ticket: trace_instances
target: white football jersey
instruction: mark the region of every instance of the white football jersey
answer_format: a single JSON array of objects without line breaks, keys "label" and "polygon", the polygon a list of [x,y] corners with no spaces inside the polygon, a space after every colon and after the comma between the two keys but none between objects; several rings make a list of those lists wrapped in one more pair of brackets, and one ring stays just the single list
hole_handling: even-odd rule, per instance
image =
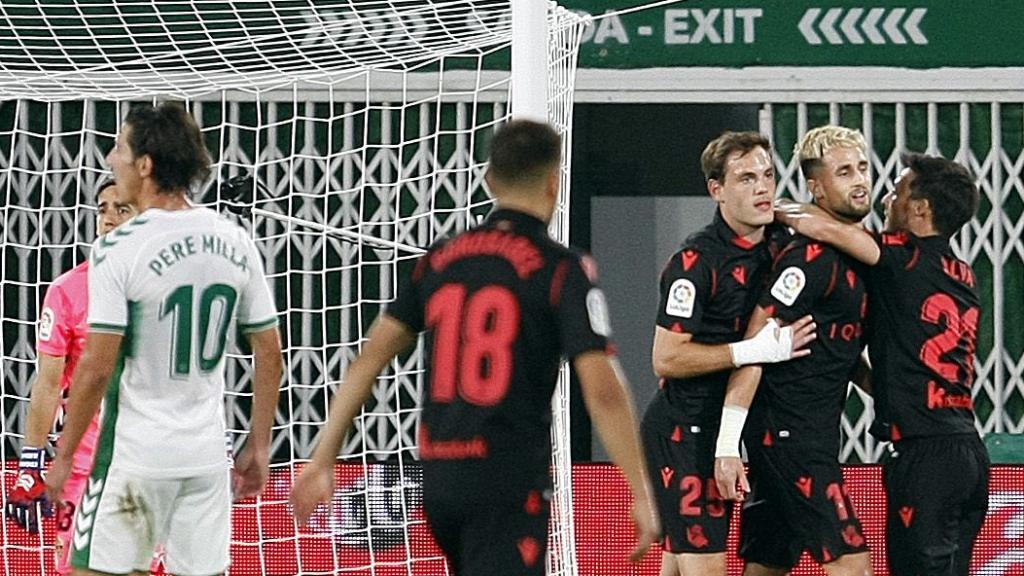
[{"label": "white football jersey", "polygon": [[117,370],[106,395],[105,413],[95,467],[117,464],[144,477],[181,478],[228,468],[229,458],[225,450],[224,363],[226,344],[235,327],[244,334],[266,329],[277,325],[276,312],[257,249],[243,228],[205,207],[173,211],[149,209],[93,243],[89,281],[89,332],[117,333],[125,337]]}]

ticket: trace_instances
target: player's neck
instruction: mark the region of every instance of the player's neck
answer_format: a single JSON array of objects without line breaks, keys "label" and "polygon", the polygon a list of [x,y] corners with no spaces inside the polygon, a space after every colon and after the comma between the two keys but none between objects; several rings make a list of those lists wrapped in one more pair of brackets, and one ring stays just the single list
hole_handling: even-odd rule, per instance
[{"label": "player's neck", "polygon": [[498,209],[506,209],[524,213],[535,217],[545,223],[549,223],[551,216],[551,211],[542,206],[534,199],[521,198],[513,195],[508,195],[496,201]]},{"label": "player's neck", "polygon": [[188,209],[192,207],[183,191],[179,192],[158,192],[154,190],[145,190],[139,197],[136,208],[140,214],[151,208],[159,209],[169,211]]},{"label": "player's neck", "polygon": [[751,226],[744,224],[733,218],[723,210],[721,213],[722,217],[726,224],[732,231],[737,236],[754,245],[763,241],[765,226]]}]

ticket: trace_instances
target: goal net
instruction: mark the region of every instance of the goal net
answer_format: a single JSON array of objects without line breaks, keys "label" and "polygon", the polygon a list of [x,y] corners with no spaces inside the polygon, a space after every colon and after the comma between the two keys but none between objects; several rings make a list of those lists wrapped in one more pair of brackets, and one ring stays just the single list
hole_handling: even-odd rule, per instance
[{"label": "goal net", "polygon": [[[0,332],[3,426],[0,447],[5,502],[16,473],[34,375],[36,326],[43,295],[54,278],[85,259],[95,234],[94,189],[108,174],[103,159],[132,103],[174,99],[184,101],[198,121],[216,163],[213,177],[193,194],[196,202],[230,212],[251,231],[264,259],[277,303],[286,352],[286,371],[274,432],[271,480],[262,497],[234,505],[233,574],[442,574],[449,572],[425,525],[415,434],[423,385],[423,346],[395,360],[381,378],[338,459],[336,491],[330,511],[321,507],[307,528],[296,529],[287,504],[289,485],[310,455],[343,372],[359,350],[367,328],[389,300],[419,254],[435,240],[475,225],[491,208],[482,180],[490,137],[510,115],[512,87],[521,81],[520,71],[508,71],[512,42],[547,42],[547,70],[529,71],[546,94],[548,118],[565,136],[561,202],[551,230],[557,238],[567,241],[573,79],[583,20],[553,3],[547,4],[547,34],[536,40],[512,35],[512,0],[160,1],[58,0],[4,4],[0,11],[0,254]],[[554,489],[549,574],[574,574],[567,391],[561,383],[554,399]],[[0,574],[53,573],[54,524],[50,520],[39,535],[28,535],[7,520],[0,530]],[[249,358],[239,352],[228,363],[227,419],[237,445],[244,439],[251,388]]]}]

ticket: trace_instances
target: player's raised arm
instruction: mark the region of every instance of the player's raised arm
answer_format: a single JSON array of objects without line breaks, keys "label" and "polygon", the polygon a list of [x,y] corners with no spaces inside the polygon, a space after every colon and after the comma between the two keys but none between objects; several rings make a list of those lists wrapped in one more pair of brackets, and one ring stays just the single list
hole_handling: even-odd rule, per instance
[{"label": "player's raised arm", "polygon": [[416,334],[401,322],[387,314],[382,314],[370,328],[362,351],[349,367],[331,402],[331,409],[311,461],[306,465],[293,487],[290,500],[294,508],[294,515],[300,524],[305,524],[318,504],[329,500],[334,489],[334,464],[351,423],[369,396],[379,374],[393,357],[415,341]]},{"label": "player's raised arm", "polygon": [[799,203],[785,200],[776,201],[775,216],[776,220],[792,228],[798,233],[813,239],[832,245],[856,259],[868,265],[875,265],[880,260],[880,250],[876,242],[866,230],[858,224],[844,223],[829,216],[820,208],[812,204]]},{"label": "player's raised arm", "polygon": [[631,561],[638,562],[653,542],[659,537],[661,531],[647,474],[647,470],[637,431],[638,427],[632,400],[626,389],[625,380],[616,360],[602,351],[592,351],[581,354],[575,358],[573,363],[579,377],[585,402],[589,413],[603,443],[615,463],[627,478],[634,501],[631,513],[638,530],[638,543],[631,555]]}]

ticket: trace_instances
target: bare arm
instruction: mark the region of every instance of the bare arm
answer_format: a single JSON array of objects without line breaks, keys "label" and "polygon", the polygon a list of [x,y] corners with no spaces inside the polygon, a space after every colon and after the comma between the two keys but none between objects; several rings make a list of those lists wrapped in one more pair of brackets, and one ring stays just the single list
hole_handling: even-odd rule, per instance
[{"label": "bare arm", "polygon": [[249,435],[244,448],[237,461],[234,471],[234,493],[236,498],[244,498],[256,495],[262,491],[269,474],[269,460],[272,429],[276,409],[282,370],[281,343],[277,326],[271,328],[247,334],[254,356],[253,402],[251,412],[252,423]]},{"label": "bare arm", "polygon": [[67,416],[61,442],[47,480],[49,498],[56,502],[70,473],[72,458],[100,405],[117,366],[123,341],[123,335],[95,332],[90,332],[87,337],[84,352],[75,372],[68,405]]},{"label": "bare arm", "polygon": [[810,204],[780,201],[776,207],[775,216],[776,220],[792,228],[799,233],[812,239],[832,245],[856,259],[868,265],[874,265],[880,260],[880,251],[878,246],[868,233],[860,225],[843,223],[835,220],[818,207]]},{"label": "bare arm", "polygon": [[65,358],[39,352],[37,363],[37,377],[32,386],[28,416],[26,428],[25,445],[40,448],[45,446],[54,421],[55,414],[60,403],[61,391],[61,381],[65,366]]},{"label": "bare arm", "polygon": [[280,335],[277,326],[269,329],[249,334],[248,338],[253,350],[255,369],[253,388],[252,423],[248,442],[270,449],[271,431],[275,415],[282,371],[282,356]]},{"label": "bare arm", "polygon": [[693,342],[691,333],[675,333],[660,326],[656,326],[652,354],[653,371],[656,375],[663,378],[687,378],[733,368],[733,361],[728,344],[711,345]]},{"label": "bare arm", "polygon": [[640,531],[638,545],[630,557],[637,562],[660,534],[660,527],[655,510],[644,457],[641,449],[634,407],[617,361],[603,352],[593,351],[578,355],[573,362],[580,380],[586,406],[602,441],[613,461],[623,471],[634,499],[633,516]]},{"label": "bare arm", "polygon": [[368,331],[368,340],[362,351],[349,367],[334,397],[327,422],[323,429],[311,461],[303,470],[292,490],[291,499],[296,517],[300,524],[305,524],[318,504],[330,499],[334,486],[334,465],[349,427],[370,394],[379,374],[391,359],[414,342],[417,335],[403,323],[383,313]]},{"label": "bare arm", "polygon": [[[723,427],[729,417],[728,411],[740,411],[740,421],[744,420],[758,388],[762,374],[762,366],[754,364],[739,367],[732,372],[728,381],[723,408]],[[716,449],[715,472],[716,483],[720,493],[727,500],[743,500],[750,488],[742,462],[735,451],[729,456],[721,456],[722,448]],[[769,315],[763,307],[756,306],[748,323],[747,337],[751,336],[768,323]],[[719,445],[723,443],[723,433],[720,429]],[[736,446],[728,446],[732,450],[738,450],[738,441]]]}]

